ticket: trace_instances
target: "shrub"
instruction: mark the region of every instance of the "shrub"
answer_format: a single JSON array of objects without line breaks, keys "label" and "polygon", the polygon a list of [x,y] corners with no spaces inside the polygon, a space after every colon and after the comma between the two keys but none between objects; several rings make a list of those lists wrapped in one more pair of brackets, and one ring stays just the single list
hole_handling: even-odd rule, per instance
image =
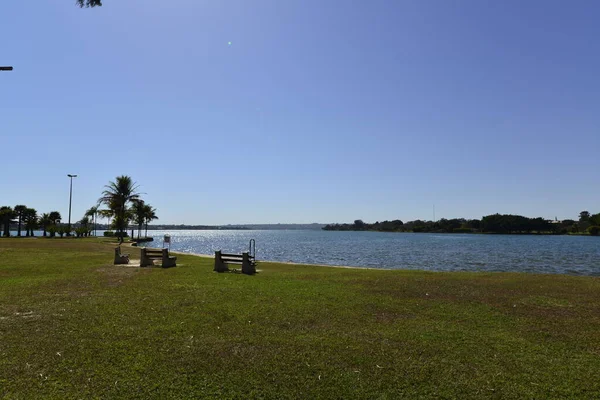
[{"label": "shrub", "polygon": [[55,237],[56,233],[58,229],[56,225],[50,225],[47,229],[47,231],[50,235],[50,237]]},{"label": "shrub", "polygon": [[105,237],[127,237],[129,236],[127,232],[119,232],[109,231],[105,231],[104,234]]},{"label": "shrub", "polygon": [[69,229],[68,225],[64,224],[60,224],[57,228],[57,230],[56,232],[60,235],[61,239],[65,234],[68,236],[70,235],[71,231],[71,229]]},{"label": "shrub", "polygon": [[593,236],[599,236],[600,234],[600,226],[596,225],[592,226],[591,225],[588,229],[589,234]]},{"label": "shrub", "polygon": [[91,230],[84,226],[80,226],[74,229],[77,237],[84,237],[89,236]]}]

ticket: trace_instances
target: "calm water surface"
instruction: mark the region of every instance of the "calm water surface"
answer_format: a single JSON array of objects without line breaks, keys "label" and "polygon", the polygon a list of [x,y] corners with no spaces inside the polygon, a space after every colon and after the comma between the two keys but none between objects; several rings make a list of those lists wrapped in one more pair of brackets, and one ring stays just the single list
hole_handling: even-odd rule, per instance
[{"label": "calm water surface", "polygon": [[503,271],[589,275],[600,275],[600,238],[580,236],[489,235],[431,234],[363,232],[330,232],[314,230],[259,230],[255,231],[148,231],[149,235],[155,237],[152,247],[161,247],[163,235],[167,233],[171,236],[171,250],[199,254],[214,254],[215,249],[230,252],[247,251],[250,238],[256,240],[257,259],[303,263],[368,267],[387,269],[415,269],[439,271]]}]

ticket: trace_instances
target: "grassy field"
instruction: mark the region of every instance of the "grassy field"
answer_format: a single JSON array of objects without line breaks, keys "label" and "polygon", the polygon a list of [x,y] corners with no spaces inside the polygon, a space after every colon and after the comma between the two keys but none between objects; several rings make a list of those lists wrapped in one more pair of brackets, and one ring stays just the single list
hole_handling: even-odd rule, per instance
[{"label": "grassy field", "polygon": [[233,398],[505,398],[600,398],[600,278],[506,273],[440,273],[366,270],[260,263],[257,276],[212,273],[212,259],[180,255],[176,269],[112,266],[114,244],[103,239],[0,239],[0,398],[141,398],[174,399],[208,397]]}]

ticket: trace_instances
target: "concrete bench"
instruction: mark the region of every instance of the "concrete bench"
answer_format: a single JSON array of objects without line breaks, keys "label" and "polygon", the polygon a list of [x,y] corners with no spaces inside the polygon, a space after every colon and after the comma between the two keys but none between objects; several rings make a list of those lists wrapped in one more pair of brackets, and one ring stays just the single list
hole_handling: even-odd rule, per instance
[{"label": "concrete bench", "polygon": [[120,246],[116,248],[115,249],[114,263],[115,265],[120,264],[129,264],[129,254],[121,254],[121,250]]},{"label": "concrete bench", "polygon": [[176,265],[176,261],[177,257],[169,255],[169,251],[167,248],[159,249],[153,249],[143,247],[145,248],[141,248],[141,256],[140,265],[141,267],[150,266],[154,266],[154,260],[162,260],[162,268],[175,267]]},{"label": "concrete bench", "polygon": [[219,272],[226,272],[231,270],[226,266],[230,264],[237,265],[241,265],[241,272],[245,274],[252,274],[256,273],[256,263],[254,257],[250,256],[248,252],[244,252],[241,254],[227,254],[220,251],[215,251],[215,256],[214,271]]}]

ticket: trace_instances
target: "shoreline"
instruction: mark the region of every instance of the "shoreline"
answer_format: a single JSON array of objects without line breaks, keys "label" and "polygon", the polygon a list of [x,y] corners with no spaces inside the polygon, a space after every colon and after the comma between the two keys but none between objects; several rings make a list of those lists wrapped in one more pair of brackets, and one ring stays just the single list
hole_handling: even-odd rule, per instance
[{"label": "shoreline", "polygon": [[[315,264],[311,264],[301,263],[290,261],[285,261],[263,260],[258,260],[257,263],[260,262],[272,263],[289,265],[308,266],[324,267],[337,268],[356,269],[365,270],[378,270],[393,271],[393,269],[388,269],[368,267],[348,266],[337,265]],[[189,253],[177,251],[173,251],[172,254],[189,255],[199,257],[214,259],[214,255],[201,254],[197,253]]]},{"label": "shoreline", "polygon": [[[290,265],[309,266],[323,267],[338,268],[353,269],[366,270],[371,270],[392,271],[395,269],[388,269],[369,267],[347,266],[337,265],[315,264],[311,264],[301,263],[290,261],[261,260],[257,261],[258,262],[274,263]],[[198,257],[214,259],[214,255],[203,254],[199,253],[190,253],[178,251],[169,251],[170,253],[182,255],[188,255]],[[140,246],[135,245],[134,246],[135,242],[130,242],[126,244],[133,248],[139,248]]]},{"label": "shoreline", "polygon": [[[256,261],[261,262],[283,264],[289,265],[310,266],[322,267],[339,268],[351,269],[368,270],[392,271],[395,269],[388,269],[369,267],[347,266],[337,265],[315,264],[311,264],[301,263],[290,261],[261,260]],[[169,251],[170,253],[182,255],[188,255],[198,257],[214,259],[214,255],[203,254],[197,253],[190,253],[178,251]],[[139,247],[137,246],[133,246],[133,243],[127,243],[131,247]]]}]

